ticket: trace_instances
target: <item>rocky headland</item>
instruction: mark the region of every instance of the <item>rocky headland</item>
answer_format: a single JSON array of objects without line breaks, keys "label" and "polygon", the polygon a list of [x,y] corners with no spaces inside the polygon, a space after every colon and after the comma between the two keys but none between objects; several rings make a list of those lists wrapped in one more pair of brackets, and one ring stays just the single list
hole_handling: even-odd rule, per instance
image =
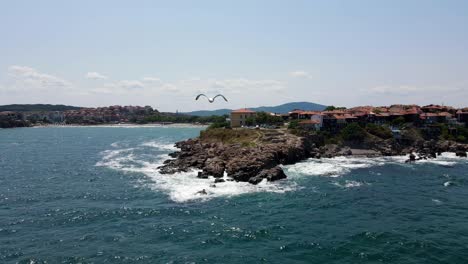
[{"label": "rocky headland", "polygon": [[200,137],[176,143],[176,147],[181,150],[169,155],[176,159],[167,160],[164,165],[160,167],[160,173],[168,174],[188,171],[195,168],[200,170],[198,177],[205,178],[212,176],[220,179],[216,181],[223,181],[222,177],[226,173],[229,179],[257,184],[263,180],[273,181],[287,178],[279,164],[292,164],[310,157],[313,148],[307,139],[290,134],[283,130],[254,130],[244,129],[240,130],[220,129],[204,130]]},{"label": "rocky headland", "polygon": [[174,145],[181,150],[170,154],[173,159],[166,160],[159,169],[162,174],[171,174],[179,172],[185,172],[195,169],[199,169],[198,178],[216,177],[215,182],[221,182],[225,180],[224,176],[227,174],[229,180],[248,182],[256,185],[263,180],[272,181],[287,178],[280,166],[295,163],[308,158],[329,158],[337,156],[357,156],[364,157],[389,156],[414,154],[410,156],[409,161],[416,161],[422,159],[435,158],[443,152],[454,152],[461,157],[465,157],[468,150],[468,145],[449,141],[434,140],[428,141],[418,141],[403,143],[391,139],[383,140],[378,140],[371,138],[361,142],[342,142],[338,144],[323,144],[320,139],[313,137],[296,135],[285,129],[258,130],[250,129],[211,129],[202,131],[200,137],[179,142]]}]

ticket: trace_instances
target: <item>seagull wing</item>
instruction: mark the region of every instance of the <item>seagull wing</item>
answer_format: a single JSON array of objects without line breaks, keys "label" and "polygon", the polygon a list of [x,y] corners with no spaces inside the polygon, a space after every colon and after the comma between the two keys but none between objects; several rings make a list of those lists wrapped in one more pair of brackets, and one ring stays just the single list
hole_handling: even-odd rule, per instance
[{"label": "seagull wing", "polygon": [[207,96],[203,94],[199,94],[199,96],[198,94],[195,100],[197,100],[202,96],[207,97],[205,98],[209,98]]},{"label": "seagull wing", "polygon": [[227,102],[229,101],[221,94],[216,95],[213,99],[213,100],[217,97],[221,97]]}]

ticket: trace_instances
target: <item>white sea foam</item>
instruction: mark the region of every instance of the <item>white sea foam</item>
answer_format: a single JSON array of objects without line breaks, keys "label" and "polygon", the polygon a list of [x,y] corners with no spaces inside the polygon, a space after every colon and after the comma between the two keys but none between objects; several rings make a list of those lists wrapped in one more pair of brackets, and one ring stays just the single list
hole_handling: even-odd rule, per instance
[{"label": "white sea foam", "polygon": [[294,164],[294,165],[285,166],[286,171],[295,175],[327,176],[332,177],[337,177],[347,173],[354,169],[364,168],[368,168],[373,166],[377,166],[385,164],[385,161],[377,158],[366,158],[344,157],[336,157],[334,158],[310,159],[304,162]]},{"label": "white sea foam", "polygon": [[446,181],[448,182],[444,182],[444,186],[447,187],[452,186],[450,185],[454,185],[455,184],[451,181]]},{"label": "white sea foam", "polygon": [[[257,185],[253,185],[245,182],[228,181],[228,179],[225,175],[225,182],[219,183],[214,183],[214,178],[203,179],[197,178],[198,171],[195,170],[188,172],[169,175],[159,173],[158,167],[162,165],[163,161],[169,158],[168,154],[158,155],[156,162],[149,162],[145,160],[143,155],[136,154],[138,148],[125,148],[127,149],[108,150],[101,152],[102,158],[96,165],[106,167],[120,171],[129,172],[141,173],[150,179],[149,187],[155,190],[162,191],[169,195],[170,199],[176,202],[185,202],[193,200],[208,200],[217,197],[227,197],[250,193],[263,192],[268,192],[281,193],[296,190],[296,183],[289,181],[280,181],[272,183],[265,180]],[[156,147],[162,150],[168,150],[167,144],[162,144],[155,142],[149,142],[141,144],[147,146]],[[205,190],[206,194],[199,194],[200,190]]]},{"label": "white sea foam", "polygon": [[115,142],[111,144],[112,147],[117,148],[120,146],[120,142]]},{"label": "white sea foam", "polygon": [[377,166],[382,166],[386,164],[392,164],[404,166],[419,166],[425,164],[434,164],[442,166],[453,166],[462,162],[468,162],[468,159],[459,158],[453,153],[443,153],[435,159],[420,160],[410,164],[406,164],[405,161],[409,159],[409,155],[403,156],[379,157],[372,158],[354,157],[340,157],[316,159],[312,159],[292,165],[284,166],[285,170],[292,175],[329,176],[327,177],[338,177],[347,173],[355,169],[366,168]]},{"label": "white sea foam", "polygon": [[[265,192],[282,193],[299,189],[294,180],[295,177],[303,177],[304,175],[338,177],[356,169],[369,168],[390,163],[405,166],[417,166],[423,164],[431,163],[445,166],[449,166],[459,162],[466,162],[466,159],[461,159],[450,153],[445,153],[434,160],[422,160],[412,164],[404,164],[408,156],[383,157],[373,158],[351,157],[341,157],[317,159],[312,159],[292,165],[283,166],[290,180],[271,182],[264,181],[257,185],[253,185],[245,182],[226,181],[222,183],[214,183],[214,178],[203,179],[197,178],[198,171],[194,171],[169,175],[160,174],[158,169],[169,156],[165,154],[159,155],[149,161],[147,152],[143,149],[150,147],[167,153],[178,149],[164,140],[156,140],[142,143],[134,148],[120,148],[125,146],[116,141],[110,146],[114,148],[101,152],[102,158],[96,165],[122,171],[140,173],[150,179],[149,187],[154,190],[163,191],[175,202],[185,202],[193,200],[207,200],[217,197],[229,197],[248,193]],[[343,182],[337,181],[332,183],[343,188],[354,188],[369,184],[361,182],[347,180]],[[205,190],[206,194],[199,194],[200,190]]]},{"label": "white sea foam", "polygon": [[176,151],[179,149],[173,145],[175,144],[173,143],[165,143],[158,141],[149,141],[141,144],[141,146],[156,148],[161,150],[168,151]]},{"label": "white sea foam", "polygon": [[356,181],[348,180],[347,179],[344,183],[336,182],[336,181],[332,183],[335,185],[342,188],[351,188],[360,187],[364,185],[369,185],[369,184]]}]

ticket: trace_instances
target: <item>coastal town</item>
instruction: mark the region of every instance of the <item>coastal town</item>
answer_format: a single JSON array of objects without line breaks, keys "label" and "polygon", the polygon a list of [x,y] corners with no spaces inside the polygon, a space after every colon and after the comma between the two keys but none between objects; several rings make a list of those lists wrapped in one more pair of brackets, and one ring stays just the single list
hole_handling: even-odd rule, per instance
[{"label": "coastal town", "polygon": [[350,108],[329,106],[321,111],[313,111],[305,109],[293,109],[286,113],[256,112],[246,108],[231,111],[230,116],[206,117],[199,117],[176,113],[162,113],[150,106],[115,106],[91,108],[83,108],[71,107],[61,111],[39,111],[32,107],[18,111],[0,111],[0,128],[38,126],[54,124],[59,125],[88,125],[111,124],[144,124],[151,123],[168,124],[176,122],[187,123],[211,123],[215,122],[222,123],[221,127],[239,128],[244,127],[261,127],[278,128],[287,125],[295,128],[312,131],[326,131],[334,134],[338,133],[349,124],[355,123],[364,127],[370,124],[389,128],[395,137],[399,137],[401,125],[406,124],[419,128],[423,134],[434,137],[447,133],[460,141],[466,141],[465,135],[458,130],[468,127],[468,108],[456,108],[449,106],[431,104],[426,106],[410,105],[396,105],[375,107],[371,106],[361,106]]},{"label": "coastal town", "polygon": [[[462,108],[458,109],[450,106],[433,105],[429,105],[421,107],[417,105],[393,105],[380,107],[366,106],[360,106],[347,109],[331,107],[323,111],[313,111],[298,109],[283,114],[269,113],[270,115],[282,118],[285,122],[295,120],[299,120],[298,125],[304,128],[319,130],[321,129],[335,131],[343,127],[347,124],[356,122],[362,124],[369,123],[380,124],[380,125],[400,120],[403,122],[408,122],[420,125],[427,125],[440,123],[444,123],[456,126],[465,126],[468,122],[468,108]],[[245,108],[231,111],[231,127],[237,127],[248,126],[252,124],[249,120],[255,116],[256,112]]]},{"label": "coastal town", "polygon": [[34,109],[31,111],[0,111],[0,127],[25,127],[37,125],[58,124],[85,124],[89,125],[104,124],[133,123],[141,122],[146,116],[153,115],[159,113],[158,111],[149,106],[142,107],[140,106],[121,106],[117,105],[115,106],[92,108],[82,108],[60,111],[38,111]]},{"label": "coastal town", "polygon": [[364,158],[386,156],[407,156],[407,164],[420,160],[435,159],[445,152],[451,152],[461,158],[466,158],[468,149],[467,108],[457,109],[448,106],[430,105],[421,107],[414,105],[394,105],[387,107],[376,107],[366,106],[347,109],[343,108],[328,107],[322,111],[293,110],[284,114],[257,112],[245,108],[232,111],[228,122],[215,126],[209,126],[199,137],[175,143],[179,150],[169,155],[174,159],[166,160],[163,166],[159,167],[161,173],[170,174],[199,169],[198,178],[216,177],[214,183],[230,180],[241,181],[257,184],[263,180],[272,181],[286,178],[281,166],[298,162],[310,158],[320,159],[341,156],[351,156]]}]

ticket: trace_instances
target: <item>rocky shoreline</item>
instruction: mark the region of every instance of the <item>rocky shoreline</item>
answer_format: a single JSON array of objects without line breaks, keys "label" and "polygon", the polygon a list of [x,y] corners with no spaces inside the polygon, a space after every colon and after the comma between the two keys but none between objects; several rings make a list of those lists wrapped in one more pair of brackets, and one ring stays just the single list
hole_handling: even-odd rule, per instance
[{"label": "rocky shoreline", "polygon": [[273,130],[269,131],[252,131],[258,134],[255,139],[251,140],[251,145],[237,142],[229,143],[204,139],[200,137],[176,143],[175,146],[181,150],[169,155],[175,159],[165,161],[163,166],[159,168],[161,173],[165,174],[169,174],[188,171],[192,169],[200,169],[198,177],[203,178],[210,176],[217,178],[222,178],[226,173],[229,180],[248,182],[256,185],[264,179],[271,181],[287,178],[282,169],[279,165],[293,164],[299,161],[309,158],[311,155],[311,149],[310,142],[304,138],[295,136],[286,132]]},{"label": "rocky shoreline", "polygon": [[[163,165],[158,168],[162,174],[173,174],[179,172],[185,172],[195,169],[200,170],[197,177],[202,178],[215,177],[215,182],[223,182],[227,174],[227,180],[246,182],[257,184],[263,180],[272,181],[287,178],[280,166],[297,163],[308,158],[330,158],[338,156],[348,156],[369,157],[407,155],[411,154],[408,162],[413,162],[422,159],[435,158],[443,152],[453,152],[462,157],[467,157],[468,145],[447,141],[421,141],[406,145],[401,144],[392,140],[378,141],[371,144],[359,144],[351,142],[344,144],[328,144],[320,146],[313,138],[303,137],[291,134],[286,130],[254,130],[246,131],[247,135],[240,136],[236,130],[230,130],[230,135],[220,138],[210,135],[201,136],[197,138],[178,142],[174,145],[181,150],[170,154],[173,159],[166,160]],[[247,140],[231,141],[230,139],[242,138],[242,136],[246,136]]]}]

